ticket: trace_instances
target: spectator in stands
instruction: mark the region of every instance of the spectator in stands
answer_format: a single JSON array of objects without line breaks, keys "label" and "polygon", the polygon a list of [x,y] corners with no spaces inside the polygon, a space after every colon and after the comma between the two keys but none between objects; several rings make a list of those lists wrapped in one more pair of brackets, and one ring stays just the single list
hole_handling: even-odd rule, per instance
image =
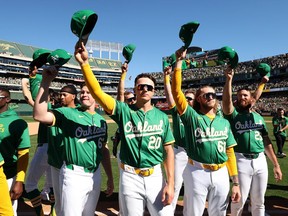
[{"label": "spectator in stands", "polygon": [[283,147],[287,137],[286,130],[288,127],[288,117],[285,116],[285,110],[281,107],[277,109],[277,114],[273,117],[272,121],[273,127],[273,133],[276,139],[277,149],[277,157],[280,158],[286,157],[286,155],[283,151]]}]

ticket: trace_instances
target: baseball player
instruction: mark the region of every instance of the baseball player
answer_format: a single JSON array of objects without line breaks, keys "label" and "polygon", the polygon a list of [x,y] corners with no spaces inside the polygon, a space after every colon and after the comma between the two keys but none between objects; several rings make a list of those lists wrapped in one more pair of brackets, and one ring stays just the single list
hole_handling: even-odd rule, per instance
[{"label": "baseball player", "polygon": [[[137,100],[135,105],[130,106],[125,103],[117,101],[103,91],[100,86],[90,67],[88,59],[88,53],[83,43],[81,47],[75,47],[75,58],[81,66],[85,81],[92,95],[97,101],[118,125],[121,135],[121,141],[120,156],[121,164],[119,189],[121,209],[123,215],[128,216],[142,215],[146,205],[151,215],[173,215],[173,210],[171,204],[174,193],[174,155],[172,146],[174,139],[167,115],[151,105],[151,99],[154,93],[155,83],[155,79],[150,74],[141,74],[136,77],[134,90]],[[163,160],[167,178],[165,182],[161,168],[161,164]]]},{"label": "baseball player", "polygon": [[47,104],[49,87],[52,81],[58,74],[56,67],[52,66],[42,71],[43,79],[40,86],[39,92],[35,100],[33,115],[34,119],[48,125],[59,127],[61,129],[64,147],[64,163],[61,168],[60,173],[60,183],[62,183],[61,204],[61,211],[64,216],[80,216],[78,215],[89,216],[94,215],[96,205],[100,194],[101,180],[101,171],[99,166],[101,161],[106,173],[108,177],[107,194],[112,195],[114,187],[110,158],[110,154],[107,145],[107,124],[104,118],[95,112],[95,102],[88,89],[84,84],[81,89],[80,96],[81,106],[76,108],[62,107],[48,111]]},{"label": "baseball player", "polygon": [[[59,179],[60,175],[60,170],[63,164],[64,158],[63,153],[64,155],[64,147],[62,133],[61,129],[55,126],[53,127],[49,127],[48,131],[49,135],[48,138],[49,142],[48,147],[48,163],[51,167],[51,174],[53,189],[55,200],[55,205],[51,212],[55,211],[56,215],[60,216],[64,214],[61,212],[61,194],[62,184]],[[59,94],[60,96],[60,106],[65,107],[69,107],[74,108],[79,105],[77,97],[77,91],[74,85],[67,85],[62,87]],[[54,107],[53,105],[51,109],[60,107],[56,104]]]},{"label": "baseball player", "polygon": [[[25,189],[26,193],[24,197],[30,199],[33,207],[37,215],[40,216],[43,212],[41,201],[41,197],[40,192],[38,189],[38,183],[42,175],[46,172],[46,179],[43,193],[47,193],[44,191],[51,191],[50,196],[52,199],[50,200],[52,207],[54,203],[51,175],[51,169],[47,161],[48,155],[47,156],[48,144],[48,127],[40,122],[38,130],[37,143],[37,148],[34,155],[32,160],[29,165],[29,168],[25,183]],[[29,78],[22,78],[22,88],[24,97],[29,105],[34,106],[34,101],[37,95],[41,81],[42,81],[42,75],[38,73],[38,69],[35,65],[33,68],[29,68]],[[49,195],[43,194],[46,195],[49,199]]]},{"label": "baseball player", "polygon": [[272,121],[273,127],[273,133],[276,139],[277,149],[277,157],[280,158],[286,157],[286,155],[283,151],[283,147],[285,143],[287,135],[286,132],[287,127],[288,129],[288,119],[284,114],[285,112],[283,108],[278,108],[277,110],[277,114],[273,117]]},{"label": "baseball player", "polygon": [[15,111],[9,108],[9,103],[11,99],[9,90],[0,87],[0,152],[3,157],[5,162],[3,166],[4,172],[6,176],[7,180],[13,207],[14,215],[17,216],[17,212],[18,198],[22,195],[23,189],[23,183],[25,178],[25,174],[27,169],[29,157],[30,139],[27,123],[19,117]]},{"label": "baseball player", "polygon": [[232,179],[232,189],[231,198],[233,202],[238,202],[240,198],[240,193],[235,156],[233,147],[237,144],[231,132],[229,122],[220,115],[216,115],[218,106],[217,103],[215,90],[209,86],[204,86],[199,88],[196,93],[193,108],[189,106],[181,89],[181,73],[182,59],[184,59],[187,51],[182,48],[176,51],[176,64],[172,80],[172,94],[182,121],[185,127],[185,134],[187,141],[187,147],[188,163],[183,173],[185,194],[184,199],[184,215],[202,215],[204,211],[206,199],[208,200],[208,211],[209,215],[226,215],[226,210],[228,206],[228,198],[230,186],[229,181],[229,174]]},{"label": "baseball player", "polygon": [[273,147],[269,138],[265,120],[257,113],[251,110],[251,104],[253,100],[251,93],[248,89],[241,89],[237,91],[237,111],[232,102],[232,83],[234,71],[228,66],[225,72],[226,80],[223,91],[223,112],[225,116],[230,122],[233,133],[238,144],[235,148],[235,152],[236,156],[239,175],[239,183],[242,197],[241,197],[240,202],[231,204],[231,215],[241,215],[245,203],[250,191],[251,209],[252,215],[264,215],[265,213],[264,199],[268,180],[268,171],[266,159],[264,151],[274,166],[274,176],[277,182],[282,179],[282,173],[278,162],[274,152]]},{"label": "baseball player", "polygon": [[[175,162],[175,188],[174,197],[172,205],[174,209],[174,213],[176,208],[178,199],[183,182],[183,172],[186,166],[188,161],[188,157],[185,149],[187,145],[185,135],[185,129],[183,124],[178,113],[173,96],[171,90],[170,79],[170,75],[172,71],[172,66],[167,66],[169,67],[164,68],[164,87],[166,98],[169,108],[169,110],[163,112],[167,114],[171,114],[172,118],[173,128],[173,134],[175,138],[174,148]],[[194,91],[188,90],[185,93],[185,97],[190,107],[192,108],[195,97]]]},{"label": "baseball player", "polygon": [[[133,93],[128,91],[125,91],[124,87],[125,83],[125,79],[127,74],[128,68],[128,63],[125,61],[122,65],[121,70],[122,72],[120,77],[120,81],[117,88],[117,100],[123,102],[124,102],[130,105],[135,104],[136,100],[136,99]],[[120,142],[120,138],[121,134],[120,135],[119,127],[112,138],[113,144],[113,148],[112,152],[115,157],[117,157],[117,149]]]},{"label": "baseball player", "polygon": [[0,201],[0,215],[7,216],[13,216],[13,211],[12,204],[9,191],[8,185],[7,181],[6,176],[3,169],[4,160],[1,153],[0,154],[0,192],[1,196]]}]

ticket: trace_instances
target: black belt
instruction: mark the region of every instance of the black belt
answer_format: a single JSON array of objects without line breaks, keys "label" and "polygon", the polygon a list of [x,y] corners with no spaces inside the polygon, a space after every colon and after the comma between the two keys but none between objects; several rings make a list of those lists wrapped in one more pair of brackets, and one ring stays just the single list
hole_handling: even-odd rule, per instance
[{"label": "black belt", "polygon": [[259,153],[242,153],[245,158],[250,159],[255,159],[259,157]]}]

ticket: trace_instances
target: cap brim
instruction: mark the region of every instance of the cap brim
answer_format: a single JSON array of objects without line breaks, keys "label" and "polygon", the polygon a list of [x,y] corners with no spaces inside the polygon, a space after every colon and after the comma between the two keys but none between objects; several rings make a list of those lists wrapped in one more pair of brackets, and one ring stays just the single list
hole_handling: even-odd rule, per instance
[{"label": "cap brim", "polygon": [[83,38],[79,38],[78,43],[77,41],[78,47],[81,47],[81,43],[83,42],[85,47],[86,43],[87,45],[88,40],[88,36],[85,38],[81,37]]},{"label": "cap brim", "polygon": [[42,54],[37,58],[32,61],[29,66],[29,67],[33,69],[36,65],[37,68],[40,68],[47,63],[47,57],[51,54],[49,53],[44,53]]},{"label": "cap brim", "polygon": [[238,64],[239,60],[239,58],[237,53],[235,50],[235,56],[234,57],[229,63],[232,69],[236,68]]},{"label": "cap brim", "polygon": [[82,41],[86,46],[89,36],[93,30],[96,24],[98,19],[98,15],[95,13],[91,15],[90,15],[88,19],[87,20],[87,21],[80,34],[78,43],[80,46]]}]

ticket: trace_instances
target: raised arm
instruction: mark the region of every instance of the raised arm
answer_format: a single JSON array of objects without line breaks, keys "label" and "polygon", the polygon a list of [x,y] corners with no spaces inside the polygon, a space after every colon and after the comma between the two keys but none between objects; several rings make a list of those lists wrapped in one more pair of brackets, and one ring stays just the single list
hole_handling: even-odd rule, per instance
[{"label": "raised arm", "polygon": [[177,107],[178,112],[180,115],[183,114],[186,109],[188,105],[188,102],[187,102],[184,94],[181,89],[182,81],[182,60],[185,58],[187,50],[183,50],[183,48],[180,48],[180,49],[176,51],[176,63],[173,76],[172,77],[172,94]]},{"label": "raised arm", "polygon": [[265,85],[269,80],[269,77],[267,76],[263,76],[265,77],[262,77],[261,81],[258,86],[258,87],[254,93],[253,94],[253,98],[254,100],[252,106],[256,103],[261,96],[263,92]]},{"label": "raised arm", "polygon": [[224,72],[226,77],[226,81],[224,86],[222,98],[222,108],[223,112],[225,115],[229,115],[233,112],[234,108],[232,100],[232,82],[234,73],[233,69],[232,69],[228,66]]},{"label": "raised arm", "polygon": [[24,98],[28,104],[32,106],[33,108],[34,104],[34,100],[32,99],[32,95],[29,88],[29,79],[27,78],[22,78],[21,83],[22,87],[22,91]]},{"label": "raised arm", "polygon": [[33,112],[33,116],[35,120],[48,125],[52,125],[54,120],[54,114],[47,109],[48,105],[49,87],[53,79],[57,76],[58,72],[58,71],[55,66],[52,66],[44,69],[42,73],[43,77],[37,96],[35,100]]},{"label": "raised arm", "polygon": [[120,81],[117,88],[117,100],[122,101],[120,102],[124,102],[124,96],[125,88],[124,90],[125,86],[125,79],[127,74],[128,68],[128,63],[125,61],[122,66],[121,69],[122,72],[120,77]]},{"label": "raised arm", "polygon": [[170,75],[172,71],[172,67],[170,66],[169,66],[164,69],[164,88],[167,104],[168,102],[169,109],[175,106],[175,102],[171,91],[170,76]]},{"label": "raised arm", "polygon": [[74,55],[81,68],[84,78],[86,84],[93,97],[103,108],[108,114],[112,114],[113,111],[115,107],[116,103],[115,99],[113,98],[102,90],[100,85],[98,81],[94,75],[93,72],[90,67],[88,57],[88,52],[82,41],[81,46],[82,47],[78,47],[78,43],[76,43]]}]

